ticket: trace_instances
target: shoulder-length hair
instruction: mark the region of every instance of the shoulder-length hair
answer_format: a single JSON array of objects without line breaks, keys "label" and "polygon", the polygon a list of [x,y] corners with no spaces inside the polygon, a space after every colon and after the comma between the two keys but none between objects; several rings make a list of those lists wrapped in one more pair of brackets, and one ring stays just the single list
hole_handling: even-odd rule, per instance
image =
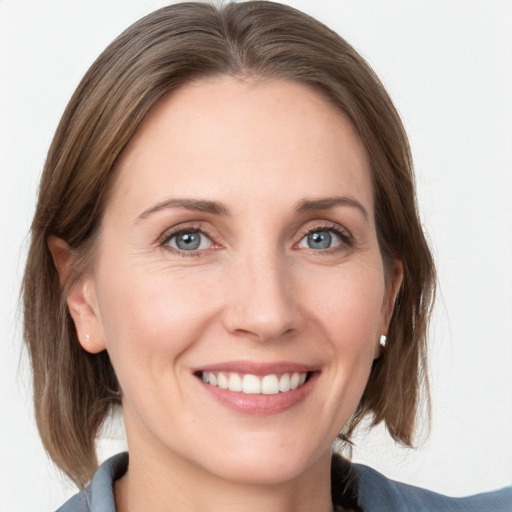
[{"label": "shoulder-length hair", "polygon": [[[171,5],[156,11],[132,25],[108,46],[87,72],[67,106],[50,147],[40,185],[37,207],[31,230],[31,243],[23,283],[24,335],[32,363],[36,420],[45,448],[56,464],[81,487],[87,484],[97,466],[95,439],[108,413],[121,403],[119,386],[107,353],[91,354],[81,348],[66,302],[66,292],[94,257],[95,241],[115,174],[115,163],[145,116],[166,95],[192,80],[221,75],[291,80],[305,84],[324,96],[350,120],[368,155],[372,173],[377,233],[384,264],[400,259],[403,266],[403,280],[396,302],[384,352],[374,363],[364,394],[343,435],[348,439],[361,419],[370,414],[372,425],[384,422],[394,440],[411,446],[421,387],[428,391],[426,371],[426,327],[434,297],[435,273],[432,258],[418,217],[410,152],[403,125],[386,91],[370,67],[346,41],[318,21],[293,8],[271,2],[256,1],[220,6],[194,2]],[[52,234],[68,242],[75,265],[67,283],[61,283],[46,242]]]}]

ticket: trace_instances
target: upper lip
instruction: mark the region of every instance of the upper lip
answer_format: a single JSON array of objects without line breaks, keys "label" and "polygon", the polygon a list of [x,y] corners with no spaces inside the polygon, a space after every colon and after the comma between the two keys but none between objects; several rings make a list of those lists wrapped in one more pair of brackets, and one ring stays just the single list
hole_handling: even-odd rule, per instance
[{"label": "upper lip", "polygon": [[227,362],[215,363],[206,365],[193,369],[194,373],[203,371],[210,372],[229,372],[245,374],[262,375],[290,373],[298,372],[299,373],[308,373],[319,369],[307,364],[286,361],[270,362],[240,361],[225,361]]}]

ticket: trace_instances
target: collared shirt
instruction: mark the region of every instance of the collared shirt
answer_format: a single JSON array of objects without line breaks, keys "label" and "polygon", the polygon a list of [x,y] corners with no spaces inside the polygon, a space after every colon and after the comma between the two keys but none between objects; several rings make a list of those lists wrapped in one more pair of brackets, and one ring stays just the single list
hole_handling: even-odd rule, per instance
[{"label": "collared shirt", "polygon": [[[378,472],[364,465],[352,464],[337,456],[333,456],[333,500],[335,505],[347,508],[347,502],[338,503],[339,496],[346,495],[347,481],[353,490],[355,510],[359,509],[363,512],[512,512],[512,486],[500,490],[462,498],[452,498],[424,489],[390,480]],[[128,453],[121,453],[107,460],[96,472],[89,486],[68,500],[57,512],[115,512],[114,489],[114,482],[123,476],[128,466]]]}]

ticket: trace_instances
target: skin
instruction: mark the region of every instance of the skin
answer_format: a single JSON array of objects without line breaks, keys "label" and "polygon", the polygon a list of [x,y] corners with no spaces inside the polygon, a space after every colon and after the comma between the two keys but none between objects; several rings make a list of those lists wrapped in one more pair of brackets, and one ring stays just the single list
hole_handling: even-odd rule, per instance
[{"label": "skin", "polygon": [[[116,485],[116,504],[120,512],[150,510],[207,510],[330,511],[330,446],[358,404],[378,350],[379,336],[387,331],[401,276],[399,262],[386,280],[376,234],[369,162],[347,119],[307,86],[287,81],[250,81],[224,77],[191,83],[164,99],[138,129],[118,163],[118,175],[103,220],[97,254],[93,266],[71,290],[67,300],[83,347],[90,352],[108,351],[123,391],[123,407],[130,458],[129,472]],[[194,372],[203,367],[228,361],[285,362],[302,363],[315,370],[315,379],[305,397],[290,408],[275,414],[243,413],[215,400]],[[172,234],[174,229],[202,230],[201,247],[194,251],[178,250]],[[177,199],[215,201],[224,211],[205,211],[162,203]],[[64,241],[54,239],[49,242],[61,274],[68,266]],[[308,232],[331,234],[331,246],[325,250],[310,246]],[[335,197],[345,200],[323,205],[310,202]],[[310,208],[296,209],[307,200]]]}]

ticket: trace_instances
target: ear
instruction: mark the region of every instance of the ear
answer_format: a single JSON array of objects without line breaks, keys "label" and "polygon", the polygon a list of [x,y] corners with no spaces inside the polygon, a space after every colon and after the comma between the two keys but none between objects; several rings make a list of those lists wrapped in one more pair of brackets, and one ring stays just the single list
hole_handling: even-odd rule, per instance
[{"label": "ear", "polygon": [[[386,291],[383,303],[382,312],[382,323],[381,334],[387,336],[394,309],[396,299],[403,281],[403,265],[401,260],[393,260],[391,266],[390,273],[386,280]],[[379,357],[381,352],[380,339],[376,340],[375,353],[375,358]]]},{"label": "ear", "polygon": [[51,235],[48,239],[48,246],[59,276],[60,287],[66,294],[66,299],[71,316],[74,322],[79,342],[84,349],[91,353],[98,353],[105,349],[103,332],[94,283],[92,276],[83,274],[70,284],[73,273],[72,261],[73,257],[71,249],[64,240]]}]

